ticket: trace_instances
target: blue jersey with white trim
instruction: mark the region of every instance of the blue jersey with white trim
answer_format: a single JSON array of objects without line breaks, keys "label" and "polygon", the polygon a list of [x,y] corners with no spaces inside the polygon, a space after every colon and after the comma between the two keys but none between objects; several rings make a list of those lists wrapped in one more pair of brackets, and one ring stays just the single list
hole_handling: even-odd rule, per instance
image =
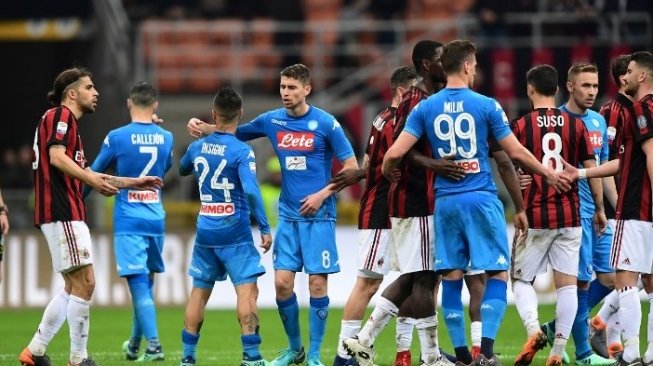
[{"label": "blue jersey with white trim", "polygon": [[465,177],[459,181],[451,180],[436,174],[435,185],[435,197],[451,194],[473,191],[496,191],[489,159],[489,141],[492,136],[497,142],[510,135],[509,122],[500,104],[495,100],[475,92],[468,88],[445,88],[418,104],[409,114],[404,130],[418,138],[427,135],[435,158],[454,155],[454,162],[465,169]]},{"label": "blue jersey with white trim", "polygon": [[253,242],[250,226],[250,202],[261,233],[271,233],[264,209],[263,202],[256,177],[256,169],[255,156],[251,146],[237,139],[233,134],[216,132],[192,143],[180,161],[179,171],[182,176],[194,173],[197,180],[201,205],[197,221],[197,230],[196,241],[198,245],[214,247],[245,244]]},{"label": "blue jersey with white trim", "polygon": [[305,115],[297,117],[288,114],[284,107],[261,114],[250,122],[238,127],[236,136],[242,140],[249,140],[265,136],[270,140],[280,162],[282,177],[282,190],[279,202],[279,217],[289,220],[336,220],[335,197],[332,195],[326,199],[315,215],[308,217],[300,215],[299,211],[304,198],[323,189],[331,179],[332,162],[334,157],[342,161],[354,156],[353,150],[340,125],[332,115],[314,106],[309,106],[309,110]]},{"label": "blue jersey with white trim", "polygon": [[[573,116],[581,119],[584,123],[588,131],[589,140],[593,151],[597,166],[609,160],[609,144],[607,136],[607,123],[602,115],[592,110],[587,110],[584,114],[580,115],[571,112],[564,105],[558,108],[568,113]],[[578,184],[580,201],[580,210],[581,218],[592,218],[594,214],[595,208],[593,197],[587,180],[578,180]]]},{"label": "blue jersey with white trim", "polygon": [[[156,176],[162,178],[172,165],[172,156],[174,143],[172,133],[153,123],[137,122],[135,121],[109,132],[105,138],[100,151],[91,168],[95,172],[103,172],[113,166],[117,176],[131,177]],[[114,211],[114,233],[119,234],[148,235],[162,235],[165,231],[165,212],[163,208],[160,190],[152,191],[146,191],[123,189],[116,197]]]}]

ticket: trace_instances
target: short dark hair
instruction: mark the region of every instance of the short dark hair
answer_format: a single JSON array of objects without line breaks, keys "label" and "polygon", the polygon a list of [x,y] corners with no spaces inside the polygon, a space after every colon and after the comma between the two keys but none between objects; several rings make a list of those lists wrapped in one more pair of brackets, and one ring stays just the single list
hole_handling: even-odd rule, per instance
[{"label": "short dark hair", "polygon": [[441,60],[444,72],[447,74],[458,72],[462,70],[463,63],[470,60],[472,56],[474,56],[476,52],[476,46],[471,41],[465,40],[454,40],[446,43],[443,47],[443,51],[441,56]]},{"label": "short dark hair", "polygon": [[610,68],[613,79],[618,87],[621,87],[621,82],[620,77],[627,74],[628,65],[630,61],[631,55],[629,54],[624,54],[616,57],[611,64]]},{"label": "short dark hair", "polygon": [[598,74],[598,67],[593,63],[580,62],[574,64],[569,68],[568,72],[567,81],[568,81],[573,77],[585,72]]},{"label": "short dark hair", "polygon": [[47,99],[52,105],[56,106],[60,105],[64,96],[66,89],[72,84],[78,81],[83,77],[91,77],[92,76],[90,72],[84,68],[74,67],[63,71],[56,77],[53,83],[53,89],[47,93]]},{"label": "short dark hair", "polygon": [[153,105],[157,100],[157,95],[156,91],[152,85],[146,82],[139,82],[133,86],[130,91],[129,97],[133,104],[139,106],[144,107],[148,107]]},{"label": "short dark hair", "polygon": [[393,94],[394,94],[398,87],[408,87],[418,76],[416,71],[413,66],[402,66],[395,69],[391,75],[390,84]]},{"label": "short dark hair", "polygon": [[213,100],[213,106],[216,113],[219,116],[226,122],[230,121],[237,117],[242,107],[242,100],[239,94],[229,86],[226,86],[219,89]]},{"label": "short dark hair", "polygon": [[309,69],[306,65],[302,64],[295,64],[285,68],[281,71],[280,76],[286,77],[293,78],[300,81],[305,85],[310,83],[310,73]]},{"label": "short dark hair", "polygon": [[556,69],[550,65],[544,64],[533,67],[527,72],[526,77],[527,84],[532,86],[538,94],[546,96],[555,96],[558,85],[558,74]]},{"label": "short dark hair", "polygon": [[631,54],[630,61],[636,62],[638,66],[645,68],[649,71],[649,73],[653,74],[653,53],[646,51],[639,51]]},{"label": "short dark hair", "polygon": [[438,42],[430,40],[421,40],[415,44],[412,54],[412,60],[414,67],[419,72],[422,66],[421,63],[422,60],[431,60],[435,56],[437,48],[442,47],[442,44]]}]

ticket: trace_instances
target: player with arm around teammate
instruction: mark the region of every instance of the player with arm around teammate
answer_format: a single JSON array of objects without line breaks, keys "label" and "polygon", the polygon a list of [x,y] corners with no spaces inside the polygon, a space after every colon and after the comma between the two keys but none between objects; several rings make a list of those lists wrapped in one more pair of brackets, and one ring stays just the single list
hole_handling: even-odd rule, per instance
[{"label": "player with arm around teammate", "polygon": [[270,363],[262,358],[259,349],[261,341],[256,303],[258,294],[257,278],[265,273],[259,253],[255,248],[249,223],[250,214],[249,201],[259,227],[262,247],[265,253],[270,249],[272,238],[256,176],[255,156],[251,147],[235,137],[236,128],[242,115],[242,102],[240,97],[231,87],[223,87],[214,98],[212,114],[215,124],[215,132],[192,143],[180,162],[179,171],[181,175],[195,174],[198,182],[201,205],[197,223],[196,239],[188,273],[193,279],[193,286],[186,308],[182,337],[183,349],[181,366],[190,366],[196,363],[196,349],[204,316],[204,311],[216,281],[224,281],[228,275],[236,291],[238,320],[241,326],[243,354],[242,366],[264,366]]}]

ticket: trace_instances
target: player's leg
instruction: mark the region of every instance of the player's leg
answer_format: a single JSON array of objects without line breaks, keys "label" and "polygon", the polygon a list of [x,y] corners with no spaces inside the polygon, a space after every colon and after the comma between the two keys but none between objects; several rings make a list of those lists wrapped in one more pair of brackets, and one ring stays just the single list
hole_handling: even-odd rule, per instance
[{"label": "player's leg", "polygon": [[301,238],[301,250],[305,273],[309,274],[309,290],[310,296],[309,305],[309,349],[307,357],[307,366],[321,366],[320,352],[326,328],[329,311],[328,282],[328,275],[340,272],[338,254],[335,238],[335,221],[330,221],[299,222],[299,229],[298,238]]},{"label": "player's leg", "polygon": [[511,267],[512,287],[515,304],[527,332],[527,340],[515,360],[515,365],[527,365],[531,363],[537,351],[545,347],[547,343],[547,335],[540,329],[537,296],[532,284],[537,275],[545,273],[548,265],[547,254],[553,240],[557,234],[557,230],[539,229],[529,229],[528,236],[515,237],[513,244],[512,269]]},{"label": "player's leg", "polygon": [[359,230],[358,276],[344,308],[343,313],[336,355],[334,361],[334,366],[344,366],[349,364],[351,356],[348,355],[343,345],[344,340],[353,337],[360,331],[362,319],[372,297],[376,294],[385,274],[387,274],[390,268],[389,247],[390,230],[384,229],[376,229],[372,230]]},{"label": "player's leg", "polygon": [[642,360],[646,364],[653,364],[653,277],[650,273],[646,273],[641,275],[641,280],[648,299],[650,305],[649,310],[647,322],[647,348],[644,355]]},{"label": "player's leg", "polygon": [[470,294],[470,299],[468,311],[470,318],[470,333],[472,344],[472,350],[471,352],[473,359],[480,354],[480,350],[482,334],[481,309],[481,303],[485,290],[485,286],[486,280],[484,271],[468,271],[465,275],[464,280],[467,288]]},{"label": "player's leg", "polygon": [[590,344],[594,352],[604,357],[611,358],[608,346],[614,342],[621,346],[621,334],[620,330],[610,325],[615,325],[618,321],[617,313],[619,305],[618,291],[614,290],[605,297],[603,303],[595,316],[590,319],[590,329],[591,333],[590,340]]},{"label": "player's leg", "polygon": [[412,314],[412,307],[414,303],[412,296],[409,296],[399,309],[396,321],[395,337],[396,347],[396,351],[395,360],[393,366],[409,366],[412,362],[412,358],[410,350],[412,343],[413,335],[416,319],[407,315]]},{"label": "player's leg", "polygon": [[289,342],[289,347],[281,352],[281,355],[271,362],[276,366],[286,366],[292,363],[299,363],[303,362],[305,355],[302,345],[299,322],[299,307],[294,288],[295,273],[301,271],[303,266],[301,254],[298,223],[279,218],[273,249],[276,300],[279,314],[283,324],[285,332]]},{"label": "player's leg", "polygon": [[251,244],[225,248],[218,250],[220,259],[224,263],[230,278],[235,288],[237,296],[237,309],[238,319],[241,326],[241,341],[243,349],[243,360],[241,365],[248,366],[263,366],[267,364],[260,353],[261,338],[259,332],[259,324],[257,308],[258,288],[256,283],[258,278],[266,272],[261,263],[261,258],[253,243]]},{"label": "player's leg", "polygon": [[[411,296],[415,301],[411,309],[411,314],[415,320],[415,326],[420,342],[420,353],[421,357],[420,364],[429,365],[435,365],[442,357],[439,347],[438,340],[438,321],[437,317],[434,291],[439,276],[432,270],[416,272],[413,282],[413,292]],[[445,362],[444,359],[440,362]]]}]

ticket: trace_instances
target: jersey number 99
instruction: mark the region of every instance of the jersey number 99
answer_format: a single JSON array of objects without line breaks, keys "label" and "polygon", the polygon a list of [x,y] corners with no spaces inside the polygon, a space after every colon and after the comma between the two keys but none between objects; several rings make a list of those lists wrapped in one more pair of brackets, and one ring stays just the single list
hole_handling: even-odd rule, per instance
[{"label": "jersey number 99", "polygon": [[[441,140],[449,142],[449,150],[447,151],[439,147],[437,153],[441,156],[454,155],[458,154],[463,158],[469,159],[475,157],[477,150],[475,123],[474,117],[468,113],[460,113],[455,119],[451,116],[447,114],[441,114],[437,116],[434,122],[434,131],[437,138]],[[469,140],[469,150],[465,150],[463,146],[457,146],[457,139],[464,140]],[[465,131],[463,128],[464,121],[468,127]]]}]

